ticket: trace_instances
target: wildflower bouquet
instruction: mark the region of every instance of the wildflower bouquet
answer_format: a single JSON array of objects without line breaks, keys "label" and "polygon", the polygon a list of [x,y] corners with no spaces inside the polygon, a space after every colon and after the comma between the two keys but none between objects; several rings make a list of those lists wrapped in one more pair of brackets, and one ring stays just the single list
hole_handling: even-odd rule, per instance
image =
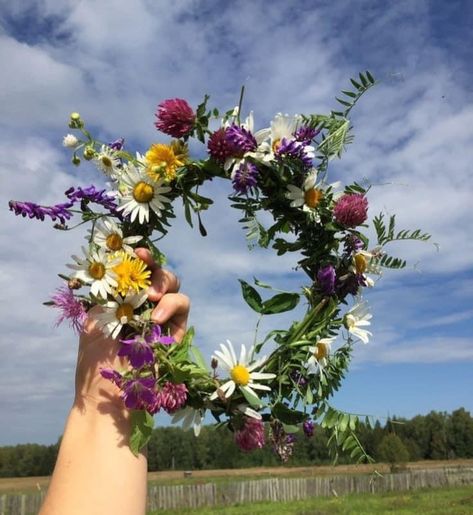
[{"label": "wildflower bouquet", "polygon": [[[60,276],[66,281],[48,303],[61,309],[60,321],[67,318],[75,330],[80,331],[91,306],[100,305],[93,315],[104,335],[117,339],[120,355],[128,357],[129,367],[125,370],[103,369],[101,373],[121,390],[125,405],[133,411],[133,429],[130,445],[135,454],[147,442],[153,425],[153,415],[162,410],[173,415],[173,421],[194,429],[197,436],[206,411],[233,431],[236,444],[246,452],[263,446],[265,438],[264,422],[268,422],[270,439],[276,453],[285,461],[292,452],[294,434],[300,431],[311,437],[316,420],[334,432],[329,444],[349,452],[354,459],[368,458],[355,435],[358,418],[333,408],[328,400],[344,378],[356,342],[368,343],[371,314],[363,296],[364,289],[374,285],[373,277],[381,274],[382,268],[403,268],[406,261],[387,255],[385,245],[396,240],[427,240],[430,236],[419,231],[395,231],[395,217],[376,216],[373,221],[378,241],[371,247],[366,235],[369,186],[354,182],[346,185],[328,182],[329,161],[340,156],[353,137],[348,114],[362,96],[375,82],[369,71],[350,81],[353,88],[343,92],[344,98],[337,98],[343,110],[323,115],[276,115],[267,128],[256,131],[252,114],[241,120],[242,93],[238,107],[222,114],[207,107],[208,97],[194,110],[184,99],[171,99],[160,103],[156,115],[156,129],[173,138],[169,143],[153,143],[144,155],[126,150],[123,139],[105,145],[92,137],[79,113],[72,113],[69,126],[78,135],[68,134],[62,143],[73,152],[72,161],[77,166],[83,160],[93,162],[109,181],[107,189],[70,187],[62,204],[44,207],[30,202],[9,202],[15,214],[43,220],[50,217],[56,229],[69,230],[68,223],[76,212],[90,227],[88,241],[79,256],[73,256],[69,274]],[[278,254],[294,253],[297,268],[307,275],[307,285],[299,292],[279,292],[263,299],[258,289],[269,291],[272,287],[256,279],[254,286],[240,280],[243,299],[261,317],[293,310],[303,299],[307,305],[304,317],[282,330],[273,330],[255,345],[234,348],[230,340],[215,351],[209,366],[193,341],[192,327],[179,345],[149,318],[153,306],[146,297],[152,271],[134,252],[136,246],[148,248],[161,265],[165,258],[154,243],[167,233],[174,214],[173,203],[179,198],[183,203],[186,220],[192,227],[195,221],[202,235],[207,234],[200,216],[213,202],[199,193],[200,185],[217,177],[232,181],[231,205],[242,212],[241,220],[251,245],[274,248]],[[209,156],[204,159],[191,159],[188,148],[189,138],[195,138],[205,145]],[[270,227],[264,227],[257,215],[267,211],[274,221]],[[260,354],[272,341],[270,355]]]}]

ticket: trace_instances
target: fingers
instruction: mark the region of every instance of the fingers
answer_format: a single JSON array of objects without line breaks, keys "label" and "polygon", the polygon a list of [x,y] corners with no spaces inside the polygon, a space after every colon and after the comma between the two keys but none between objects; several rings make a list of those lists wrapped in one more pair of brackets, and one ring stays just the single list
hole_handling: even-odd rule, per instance
[{"label": "fingers", "polygon": [[166,293],[161,299],[158,305],[153,311],[151,317],[152,321],[160,325],[166,324],[169,328],[172,336],[178,341],[180,341],[186,332],[188,315],[189,315],[190,305],[190,299],[186,295],[175,293]]},{"label": "fingers", "polygon": [[161,268],[154,260],[149,250],[144,248],[135,248],[135,254],[147,264],[148,268],[152,271],[151,280],[151,284],[147,291],[149,300],[153,302],[157,302],[167,293],[178,293],[180,286],[180,281],[175,275],[167,270]]}]

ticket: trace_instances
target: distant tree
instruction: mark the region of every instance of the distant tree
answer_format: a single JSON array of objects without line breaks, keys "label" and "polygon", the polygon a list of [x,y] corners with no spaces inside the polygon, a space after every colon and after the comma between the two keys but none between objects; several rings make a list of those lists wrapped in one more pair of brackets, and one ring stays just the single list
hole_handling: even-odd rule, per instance
[{"label": "distant tree", "polygon": [[469,458],[473,457],[473,420],[469,412],[462,408],[453,411],[447,423],[448,444],[454,456],[460,458]]},{"label": "distant tree", "polygon": [[381,461],[388,463],[394,468],[406,463],[409,459],[409,453],[399,436],[394,433],[389,433],[383,437],[378,447],[377,453]]}]

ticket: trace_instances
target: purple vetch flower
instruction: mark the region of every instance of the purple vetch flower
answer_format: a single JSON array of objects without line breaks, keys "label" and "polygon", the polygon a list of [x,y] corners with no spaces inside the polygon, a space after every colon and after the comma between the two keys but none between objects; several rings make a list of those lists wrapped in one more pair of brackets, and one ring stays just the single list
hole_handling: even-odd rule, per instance
[{"label": "purple vetch flower", "polygon": [[81,333],[85,322],[87,318],[87,313],[82,302],[74,296],[73,291],[67,286],[58,288],[51,298],[54,307],[58,308],[61,312],[55,326],[57,326],[67,319],[70,325],[77,334]]},{"label": "purple vetch flower", "polygon": [[101,368],[100,371],[101,376],[106,379],[111,381],[112,382],[120,388],[122,388],[121,387],[123,383],[123,378],[121,374],[117,371],[113,369],[107,368]]},{"label": "purple vetch flower", "polygon": [[108,147],[113,150],[118,151],[122,150],[124,145],[124,138],[119,138],[114,141],[108,144]]},{"label": "purple vetch flower", "polygon": [[150,331],[145,337],[146,342],[151,345],[153,344],[160,343],[165,345],[169,345],[177,342],[173,337],[162,335],[162,331],[160,325],[153,325]]},{"label": "purple vetch flower", "polygon": [[314,156],[312,147],[310,147],[301,142],[297,141],[293,139],[289,140],[285,138],[282,138],[279,145],[276,149],[275,154],[278,158],[282,158],[289,157],[294,159],[298,159],[302,162],[305,167],[310,168],[312,165],[312,160]]},{"label": "purple vetch flower", "polygon": [[308,438],[313,436],[314,432],[314,422],[311,420],[305,420],[303,424],[303,431],[306,436]]},{"label": "purple vetch flower", "polygon": [[307,381],[302,375],[299,371],[293,370],[290,375],[293,381],[299,386],[305,386],[307,383]]},{"label": "purple vetch flower", "polygon": [[333,213],[335,221],[346,228],[353,228],[363,223],[367,219],[368,203],[366,197],[362,194],[345,194],[338,199],[335,205]]},{"label": "purple vetch flower", "polygon": [[122,395],[125,405],[129,409],[138,409],[136,410],[145,409],[151,413],[155,412],[157,401],[157,395],[155,391],[155,381],[154,377],[145,377],[143,378],[138,378],[127,380],[122,383]]},{"label": "purple vetch flower", "polygon": [[232,173],[232,180],[233,188],[239,193],[247,193],[249,189],[254,188],[257,184],[258,169],[254,164],[246,160],[241,162],[239,166]]},{"label": "purple vetch flower", "polygon": [[363,241],[359,238],[351,234],[350,234],[346,236],[344,246],[344,250],[345,254],[350,255],[359,251],[363,249],[364,245]]},{"label": "purple vetch flower", "polygon": [[296,131],[294,135],[296,140],[306,144],[310,144],[315,137],[320,133],[320,130],[311,127],[306,125],[301,125]]},{"label": "purple vetch flower", "polygon": [[64,194],[74,203],[84,200],[101,205],[112,213],[116,212],[117,205],[115,201],[115,197],[109,193],[105,189],[101,190],[98,190],[92,185],[86,188],[78,187],[79,188],[70,187]]},{"label": "purple vetch flower", "polygon": [[335,291],[336,274],[334,266],[330,264],[319,269],[317,273],[317,282],[321,290],[324,295],[334,295]]},{"label": "purple vetch flower", "polygon": [[73,216],[69,209],[73,206],[73,202],[64,203],[51,206],[43,206],[30,202],[9,201],[9,209],[14,212],[17,216],[19,215],[33,219],[33,218],[44,221],[45,217],[49,217],[54,221],[58,220],[63,224]]},{"label": "purple vetch flower", "polygon": [[261,420],[249,417],[245,417],[243,425],[241,429],[235,431],[234,436],[235,442],[242,451],[249,452],[258,449],[263,448],[265,441],[264,423]]},{"label": "purple vetch flower", "polygon": [[358,292],[361,284],[363,285],[359,275],[351,273],[347,273],[343,275],[337,280],[336,289],[338,297],[342,299],[349,294],[356,296]]},{"label": "purple vetch flower", "polygon": [[160,407],[170,414],[174,413],[184,406],[187,400],[187,395],[188,391],[186,385],[182,383],[181,384],[177,384],[170,382],[166,382],[158,394]]},{"label": "purple vetch flower", "polygon": [[291,438],[288,441],[288,435],[285,431],[282,425],[278,420],[274,420],[270,426],[271,430],[270,434],[272,442],[273,447],[273,451],[278,455],[283,462],[287,462],[293,452],[294,442]]},{"label": "purple vetch flower", "polygon": [[257,149],[257,143],[255,138],[252,133],[248,130],[235,124],[233,124],[225,130],[225,137],[230,146],[233,148],[233,157],[243,157],[246,152],[251,152]]},{"label": "purple vetch flower", "polygon": [[122,357],[127,357],[130,363],[133,368],[139,369],[146,364],[152,364],[154,361],[154,356],[153,351],[148,341],[140,335],[136,335],[132,339],[120,340],[121,346],[117,354]]}]

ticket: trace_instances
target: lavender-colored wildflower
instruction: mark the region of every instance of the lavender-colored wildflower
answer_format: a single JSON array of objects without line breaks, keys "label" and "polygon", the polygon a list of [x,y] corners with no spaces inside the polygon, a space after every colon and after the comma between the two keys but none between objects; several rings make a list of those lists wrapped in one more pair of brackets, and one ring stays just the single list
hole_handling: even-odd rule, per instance
[{"label": "lavender-colored wildflower", "polygon": [[311,420],[305,420],[303,424],[303,431],[307,438],[308,437],[312,437],[314,433],[314,422]]},{"label": "lavender-colored wildflower", "polygon": [[168,345],[172,344],[176,342],[174,338],[169,336],[162,335],[162,331],[160,325],[153,325],[149,333],[145,337],[146,342],[151,345],[158,343],[165,344],[163,345]]},{"label": "lavender-colored wildflower", "polygon": [[293,370],[290,375],[293,381],[299,386],[305,386],[307,383],[307,381],[302,375],[299,371]]},{"label": "lavender-colored wildflower", "polygon": [[306,150],[307,145],[301,142],[297,141],[293,139],[289,140],[285,138],[282,138],[280,144],[277,149],[275,153],[276,156],[281,159],[287,157],[300,160],[304,166],[308,168],[312,166],[312,161],[313,153]]},{"label": "lavender-colored wildflower", "polygon": [[345,254],[350,255],[359,251],[363,249],[364,245],[363,241],[359,238],[351,234],[350,234],[345,238],[344,249]]},{"label": "lavender-colored wildflower", "polygon": [[234,157],[242,157],[247,152],[251,152],[257,149],[257,143],[255,138],[252,133],[248,130],[235,124],[233,124],[225,130],[225,137],[227,141],[233,149],[233,153]]},{"label": "lavender-colored wildflower", "polygon": [[300,142],[307,144],[310,144],[315,137],[320,133],[320,130],[311,127],[306,125],[303,125],[297,129],[294,135],[295,139]]},{"label": "lavender-colored wildflower", "polygon": [[319,286],[321,290],[324,295],[334,295],[335,291],[336,273],[333,265],[329,264],[319,269],[317,276],[317,281]]},{"label": "lavender-colored wildflower", "polygon": [[141,335],[137,335],[133,338],[124,340],[120,339],[121,347],[117,354],[122,357],[127,357],[130,363],[133,368],[139,369],[146,364],[152,364],[154,361],[154,356],[153,351],[149,343]]},{"label": "lavender-colored wildflower", "polygon": [[360,279],[360,278],[364,280],[360,275],[351,273],[347,273],[341,277],[344,278],[337,281],[336,289],[338,297],[342,299],[349,294],[356,296],[359,290],[360,285],[364,285]]},{"label": "lavender-colored wildflower", "polygon": [[284,429],[282,425],[279,421],[276,420],[271,423],[271,430],[270,434],[272,442],[273,447],[273,451],[278,455],[283,462],[287,462],[293,452],[294,445],[293,441],[288,440],[288,436]]},{"label": "lavender-colored wildflower", "polygon": [[122,385],[122,395],[125,405],[129,409],[138,409],[136,410],[144,409],[152,413],[157,403],[157,396],[154,388],[155,386],[155,379],[152,377],[146,377],[144,378],[137,378],[125,381]]},{"label": "lavender-colored wildflower", "polygon": [[241,450],[245,452],[249,452],[263,447],[265,443],[264,423],[260,420],[249,417],[245,417],[243,427],[234,433],[234,438],[236,443]]},{"label": "lavender-colored wildflower", "polygon": [[70,325],[77,334],[82,332],[85,321],[87,318],[87,313],[82,302],[74,296],[73,291],[67,286],[58,288],[51,298],[54,304],[53,306],[60,309],[61,313],[56,323],[57,326],[67,319]]},{"label": "lavender-colored wildflower", "polygon": [[124,143],[124,138],[118,138],[118,139],[108,144],[109,148],[113,149],[111,150],[119,151],[123,149]]},{"label": "lavender-colored wildflower", "polygon": [[187,400],[187,395],[188,391],[185,384],[175,384],[170,382],[166,382],[162,389],[158,394],[160,407],[170,414],[174,413],[184,406]]},{"label": "lavender-colored wildflower", "polygon": [[73,202],[64,203],[51,206],[43,206],[30,202],[9,201],[9,209],[14,212],[16,216],[20,215],[32,219],[34,218],[43,221],[47,217],[54,221],[58,220],[63,224],[72,217],[72,213],[68,210],[73,206]]},{"label": "lavender-colored wildflower", "polygon": [[240,163],[239,168],[236,168],[232,174],[232,183],[235,190],[239,193],[247,193],[249,189],[254,188],[257,184],[258,169],[253,163],[246,161]]}]

